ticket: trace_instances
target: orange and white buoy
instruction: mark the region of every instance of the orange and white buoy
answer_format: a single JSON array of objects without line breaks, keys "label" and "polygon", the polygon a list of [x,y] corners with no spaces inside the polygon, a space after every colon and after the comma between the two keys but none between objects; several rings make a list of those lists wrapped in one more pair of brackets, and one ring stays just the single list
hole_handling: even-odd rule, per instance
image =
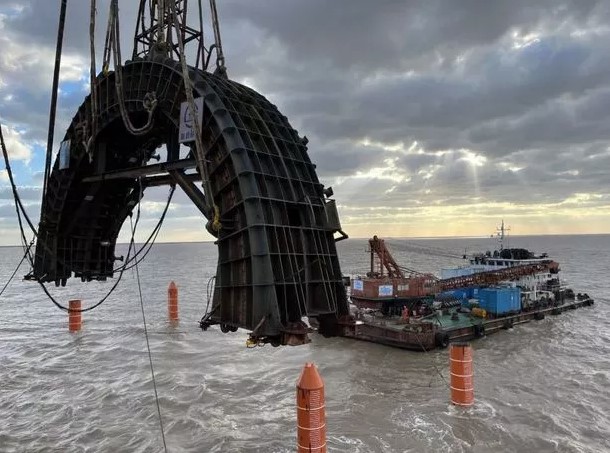
[{"label": "orange and white buoy", "polygon": [[179,319],[178,312],[178,290],[176,285],[173,281],[169,283],[168,292],[168,315],[170,321],[176,321]]},{"label": "orange and white buoy", "polygon": [[325,408],[324,383],[317,369],[313,363],[306,363],[303,369],[297,384],[297,433],[298,453],[326,453],[326,431]]},{"label": "orange and white buoy", "polygon": [[68,311],[69,318],[69,332],[75,332],[80,331],[82,322],[81,304],[81,300],[69,300],[69,313]]},{"label": "orange and white buoy", "polygon": [[471,406],[474,402],[473,377],[472,354],[472,349],[469,343],[452,343],[450,350],[450,373],[451,401],[454,405],[465,406]]}]

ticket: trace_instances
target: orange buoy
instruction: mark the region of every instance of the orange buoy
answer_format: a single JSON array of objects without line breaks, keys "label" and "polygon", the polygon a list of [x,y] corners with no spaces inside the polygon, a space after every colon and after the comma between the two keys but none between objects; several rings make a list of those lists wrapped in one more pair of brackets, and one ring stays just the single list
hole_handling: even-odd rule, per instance
[{"label": "orange buoy", "polygon": [[307,362],[304,367],[297,384],[297,433],[298,453],[326,453],[326,431],[325,408],[324,383],[314,364]]},{"label": "orange buoy", "polygon": [[168,292],[168,314],[170,321],[176,321],[179,319],[178,314],[178,290],[176,285],[173,281],[169,283]]},{"label": "orange buoy", "polygon": [[474,402],[473,381],[472,350],[469,343],[452,343],[450,350],[450,375],[451,401],[454,405],[465,406],[471,406]]},{"label": "orange buoy", "polygon": [[81,300],[69,300],[69,332],[78,332],[81,328],[82,320],[81,305]]}]

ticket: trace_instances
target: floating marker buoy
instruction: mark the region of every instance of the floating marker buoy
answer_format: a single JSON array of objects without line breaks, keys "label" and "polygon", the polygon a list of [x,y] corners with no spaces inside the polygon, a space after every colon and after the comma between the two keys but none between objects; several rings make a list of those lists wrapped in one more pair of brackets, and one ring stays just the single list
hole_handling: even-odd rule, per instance
[{"label": "floating marker buoy", "polygon": [[176,285],[173,281],[169,283],[168,292],[168,315],[170,321],[176,321],[179,319],[178,314],[178,290]]},{"label": "floating marker buoy", "polygon": [[471,347],[469,343],[453,343],[450,349],[450,376],[451,400],[452,404],[462,406],[470,406],[474,403],[473,382],[472,351]]},{"label": "floating marker buoy", "polygon": [[81,300],[69,300],[69,332],[75,332],[80,331],[82,322],[81,304]]},{"label": "floating marker buoy", "polygon": [[313,363],[306,363],[303,369],[297,384],[297,431],[298,453],[326,453],[326,432],[325,409],[324,383],[317,369]]}]

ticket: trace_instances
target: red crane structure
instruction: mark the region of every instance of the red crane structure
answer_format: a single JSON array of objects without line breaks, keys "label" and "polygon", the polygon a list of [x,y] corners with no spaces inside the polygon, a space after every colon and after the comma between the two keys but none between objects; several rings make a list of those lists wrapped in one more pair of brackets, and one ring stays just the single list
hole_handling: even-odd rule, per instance
[{"label": "red crane structure", "polygon": [[383,240],[375,236],[369,241],[371,267],[365,278],[356,278],[352,284],[351,299],[357,306],[365,308],[381,308],[389,303],[402,304],[406,302],[433,296],[439,293],[455,289],[476,286],[493,286],[508,281],[512,281],[525,276],[548,272],[555,275],[559,270],[559,264],[551,259],[534,263],[520,264],[511,267],[441,280],[431,274],[426,274],[409,271],[411,275],[404,275],[407,268],[398,264]]},{"label": "red crane structure", "polygon": [[387,247],[384,240],[379,238],[375,235],[372,239],[369,239],[370,259],[370,271],[367,275],[367,277],[374,278],[382,278],[386,276],[389,278],[406,278],[400,267],[395,260]]}]

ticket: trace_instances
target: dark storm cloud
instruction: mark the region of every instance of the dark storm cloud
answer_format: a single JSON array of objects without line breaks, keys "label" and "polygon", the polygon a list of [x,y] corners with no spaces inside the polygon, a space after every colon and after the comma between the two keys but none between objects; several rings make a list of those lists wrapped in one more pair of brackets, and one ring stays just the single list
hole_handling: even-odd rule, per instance
[{"label": "dark storm cloud", "polygon": [[[490,200],[524,203],[560,202],[576,192],[607,192],[610,130],[610,49],[606,44],[610,38],[610,2],[588,0],[500,0],[494,1],[460,0],[449,1],[357,0],[329,1],[315,0],[222,0],[218,4],[229,75],[261,91],[288,116],[293,126],[310,139],[309,152],[324,183],[384,167],[393,178],[377,175],[340,184],[347,192],[334,191],[343,204],[400,205],[404,203],[463,203],[478,197]],[[0,115],[14,124],[27,125],[24,136],[32,140],[45,140],[50,73],[40,74],[34,70],[45,65],[19,71],[0,68],[0,76],[9,88],[0,88]],[[45,59],[52,55],[56,30],[57,2],[32,0],[20,2],[23,11],[4,20],[3,36],[35,53],[46,48]],[[85,79],[88,71],[88,1],[70,1],[65,51],[81,61]],[[124,54],[128,58],[137,2],[121,2]],[[60,126],[64,129],[85,95],[78,89],[60,100]],[[101,52],[108,0],[99,2],[97,50]],[[147,192],[145,200],[162,203],[167,191]],[[176,207],[190,204],[183,194],[176,194]],[[424,153],[406,152],[415,141]],[[470,150],[475,156],[470,163],[461,150]],[[8,89],[13,95],[13,101],[2,100]],[[0,15],[4,6],[17,3],[0,1]]]},{"label": "dark storm cloud", "polygon": [[348,176],[359,170],[365,170],[383,165],[383,160],[391,156],[391,153],[377,146],[365,146],[345,140],[326,143],[319,147],[314,145],[309,147],[309,155],[313,162],[316,163],[318,175],[322,177],[329,176]]},{"label": "dark storm cloud", "polygon": [[483,2],[477,0],[451,1],[429,0],[425,2],[397,0],[384,0],[380,1],[358,0],[328,2],[323,0],[272,0],[264,2],[229,0],[220,5],[225,18],[238,18],[251,22],[282,42],[297,58],[330,60],[341,66],[362,68],[368,72],[384,68],[403,68],[423,56],[445,51],[449,53],[493,43],[515,27],[527,32],[542,23],[559,24],[568,21],[579,24],[588,22],[594,14],[602,20],[601,14],[607,15],[607,8],[602,1],[577,0],[569,1],[544,0],[535,2],[524,0],[506,0]]}]

